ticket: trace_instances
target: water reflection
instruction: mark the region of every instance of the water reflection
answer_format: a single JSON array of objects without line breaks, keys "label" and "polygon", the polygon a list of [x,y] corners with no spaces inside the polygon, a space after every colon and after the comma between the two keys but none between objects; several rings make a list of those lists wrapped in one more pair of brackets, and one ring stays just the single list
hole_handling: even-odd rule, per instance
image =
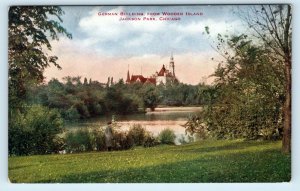
[{"label": "water reflection", "polygon": [[[198,112],[201,110],[201,107],[172,107],[170,108],[158,108],[153,112],[148,112],[144,114],[120,115],[116,115],[115,118],[118,125],[121,130],[127,130],[134,124],[140,124],[149,131],[153,133],[155,136],[159,134],[159,132],[166,128],[170,128],[175,132],[177,139],[178,144],[178,138],[185,134],[185,129],[181,125],[185,124],[189,116]],[[106,125],[107,121],[111,120],[111,116],[104,116],[106,117],[101,117],[82,121],[74,123],[67,124],[67,128],[74,128],[95,127],[100,127]]]}]

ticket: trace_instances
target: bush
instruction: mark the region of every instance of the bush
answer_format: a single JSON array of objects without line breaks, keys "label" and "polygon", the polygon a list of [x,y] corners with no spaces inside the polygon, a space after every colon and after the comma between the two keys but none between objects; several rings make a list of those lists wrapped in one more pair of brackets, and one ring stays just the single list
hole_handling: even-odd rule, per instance
[{"label": "bush", "polygon": [[80,115],[75,107],[72,106],[72,107],[68,109],[68,110],[63,113],[65,115],[63,115],[65,119],[70,120],[76,120],[80,119]]},{"label": "bush", "polygon": [[92,137],[88,129],[78,129],[80,130],[71,131],[67,133],[65,137],[66,143],[66,151],[70,153],[76,152],[91,151],[93,150]]},{"label": "bush", "polygon": [[[107,149],[105,139],[105,134],[103,130],[104,129],[80,129],[78,130],[70,131],[66,133],[65,137],[66,145],[66,151],[69,153],[80,152],[98,150],[98,151],[102,151]],[[113,133],[113,142],[112,149],[115,150],[124,150],[132,148],[134,145],[134,141],[132,138],[132,136],[128,136],[126,132],[114,130]]]},{"label": "bush", "polygon": [[93,109],[95,115],[98,115],[103,113],[103,109],[101,105],[99,103],[95,103],[92,105]]},{"label": "bush", "polygon": [[9,154],[12,155],[28,155],[33,154],[33,150],[30,137],[32,137],[32,133],[29,128],[25,124],[25,117],[19,112],[15,112],[14,115],[13,120],[10,116],[9,122],[8,135],[8,140]]},{"label": "bush", "polygon": [[146,132],[144,141],[143,146],[146,147],[151,147],[155,146],[159,144],[158,140],[153,136],[154,135],[149,132]]},{"label": "bush", "polygon": [[64,150],[65,150],[65,145],[66,147],[65,140],[64,138],[60,136],[56,136],[53,140],[52,152],[54,153],[58,153]]},{"label": "bush", "polygon": [[67,132],[65,136],[66,147],[66,151],[69,153],[80,152],[98,150],[96,151],[101,151],[106,150],[105,137],[105,135],[103,129],[93,128],[87,128],[83,129],[80,129]]},{"label": "bush", "polygon": [[158,136],[160,143],[165,144],[176,144],[174,143],[176,136],[173,130],[166,128],[168,129],[165,129],[159,133],[159,136]]},{"label": "bush", "polygon": [[134,124],[129,130],[127,136],[131,139],[133,140],[134,144],[134,145],[139,146],[144,144],[146,136],[147,131],[139,124]]},{"label": "bush", "polygon": [[115,150],[124,150],[132,148],[134,146],[134,142],[132,138],[125,132],[119,131],[114,131],[113,134],[113,145],[112,149]]},{"label": "bush", "polygon": [[85,106],[83,102],[78,102],[80,103],[77,103],[76,107],[79,114],[80,114],[81,118],[89,118],[90,116],[89,110],[88,109],[86,105]]},{"label": "bush", "polygon": [[104,150],[106,150],[105,135],[104,131],[101,129],[93,129],[91,133],[92,133],[92,143],[94,148],[99,151]]},{"label": "bush", "polygon": [[32,105],[22,113],[20,111],[16,111],[12,112],[9,118],[9,154],[14,155],[46,154],[56,152],[58,152],[58,150],[63,144],[59,138],[57,137],[59,133],[63,133],[62,132],[63,121],[58,111],[54,109],[50,109],[39,105]]}]

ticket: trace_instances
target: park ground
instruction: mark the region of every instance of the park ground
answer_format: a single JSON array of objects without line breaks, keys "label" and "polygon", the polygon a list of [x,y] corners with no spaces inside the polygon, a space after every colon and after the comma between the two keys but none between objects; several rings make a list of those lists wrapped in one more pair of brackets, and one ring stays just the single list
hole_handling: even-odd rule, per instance
[{"label": "park ground", "polygon": [[8,161],[9,175],[10,181],[14,183],[119,183],[179,183],[224,182],[285,182],[290,181],[291,175],[291,155],[286,155],[281,153],[281,141],[253,141],[231,140],[208,140],[182,145],[162,145],[150,148],[137,147],[133,149],[124,151],[100,152],[95,152],[61,155],[63,154],[42,155],[15,157],[9,157]]}]

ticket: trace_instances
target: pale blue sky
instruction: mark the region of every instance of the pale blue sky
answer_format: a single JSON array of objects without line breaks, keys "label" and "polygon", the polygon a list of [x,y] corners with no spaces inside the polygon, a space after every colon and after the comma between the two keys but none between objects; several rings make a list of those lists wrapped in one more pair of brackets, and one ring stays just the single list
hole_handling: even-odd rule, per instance
[{"label": "pale blue sky", "polygon": [[[135,56],[147,54],[154,54],[164,56],[172,51],[176,54],[192,52],[198,53],[204,51],[211,50],[206,36],[201,35],[204,30],[204,26],[208,25],[213,33],[227,33],[231,34],[235,31],[242,31],[240,26],[241,24],[240,20],[233,12],[237,6],[217,6],[206,5],[202,6],[124,6],[120,7],[114,6],[103,6],[99,7],[91,6],[66,6],[62,7],[65,12],[63,17],[64,25],[73,35],[74,40],[86,41],[88,49],[92,49],[113,56]],[[165,11],[170,12],[202,12],[204,16],[183,16],[180,21],[141,21],[142,25],[138,26],[137,22],[131,21],[118,21],[119,17],[110,17],[108,22],[103,22],[107,17],[96,16],[97,12],[115,12],[121,10],[127,12],[161,12]],[[103,33],[113,29],[119,31],[114,37]],[[154,29],[146,28],[142,29],[143,26],[153,24],[160,25]],[[137,25],[135,28],[130,26],[132,23]],[[93,42],[88,43],[89,40]]]},{"label": "pale blue sky", "polygon": [[[217,58],[219,55],[211,48],[212,40],[219,33],[223,35],[228,35],[244,33],[247,29],[238,16],[233,13],[237,6],[214,5],[204,5],[200,6],[63,6],[62,8],[65,12],[63,25],[73,36],[72,41],[62,37],[59,42],[53,41],[53,53],[59,57],[59,63],[63,69],[59,71],[55,68],[51,68],[46,70],[47,81],[54,77],[60,79],[65,76],[80,76],[94,79],[102,82],[106,81],[108,76],[112,77],[117,80],[126,77],[128,65],[130,69],[130,74],[142,74],[146,77],[149,77],[161,68],[163,64],[168,65],[170,55],[172,51],[175,59],[175,72],[179,80],[184,83],[193,84],[197,84],[204,81],[207,77],[213,73],[218,63],[215,58],[212,62],[211,57]],[[152,12],[160,13],[160,16],[155,17],[156,21],[119,21],[120,16],[99,16],[97,12],[107,12],[118,13],[122,12],[133,13],[142,13],[146,14]],[[180,16],[180,20],[176,21],[160,21],[158,17],[163,17],[161,12],[204,13],[200,16]],[[206,25],[210,28],[211,40],[207,35],[203,35]],[[206,82],[210,83],[214,80],[210,78]]]}]

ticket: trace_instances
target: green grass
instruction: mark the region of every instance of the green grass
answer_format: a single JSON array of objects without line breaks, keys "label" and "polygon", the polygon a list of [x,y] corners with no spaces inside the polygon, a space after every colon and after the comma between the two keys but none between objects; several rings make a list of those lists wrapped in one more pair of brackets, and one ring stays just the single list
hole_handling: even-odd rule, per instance
[{"label": "green grass", "polygon": [[164,145],[151,148],[137,148],[132,150],[108,152],[95,152],[75,154],[59,155],[41,155],[35,156],[13,157],[9,157],[9,177],[11,181],[20,183],[31,182],[101,182],[138,183],[151,182],[155,183],[162,182],[227,182],[278,182],[289,181],[291,177],[291,156],[280,153],[281,142],[267,142],[232,140],[230,141],[208,141],[198,142],[180,146],[170,146]]}]

